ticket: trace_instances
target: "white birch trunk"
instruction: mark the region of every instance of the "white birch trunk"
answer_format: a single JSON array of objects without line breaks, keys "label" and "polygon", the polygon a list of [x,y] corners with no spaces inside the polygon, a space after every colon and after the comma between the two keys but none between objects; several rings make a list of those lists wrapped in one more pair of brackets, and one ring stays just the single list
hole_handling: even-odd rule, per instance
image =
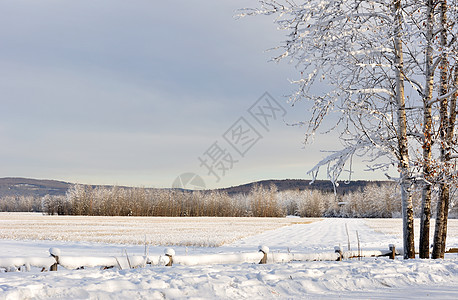
[{"label": "white birch trunk", "polygon": [[430,229],[431,207],[431,165],[432,151],[431,153],[433,131],[431,102],[433,94],[434,82],[433,57],[433,50],[432,46],[433,40],[434,16],[434,0],[428,0],[427,5],[426,20],[427,24],[426,41],[427,43],[425,59],[426,63],[425,72],[426,86],[423,101],[424,115],[423,134],[424,132],[423,149],[423,176],[425,180],[422,191],[422,206],[420,226],[420,233],[419,254],[420,258],[429,258],[429,237]]},{"label": "white birch trunk", "polygon": [[[447,230],[447,224],[449,200],[449,191],[450,185],[448,181],[448,171],[446,165],[448,159],[447,150],[448,148],[447,133],[449,126],[448,105],[449,101],[447,97],[444,97],[440,103],[440,142],[440,159],[442,167],[441,174],[441,178],[439,198],[437,206],[437,211],[432,258],[444,258],[445,252],[445,246]],[[442,53],[441,55],[440,78],[440,88],[439,95],[442,96],[447,94],[448,90],[448,58],[446,50],[447,44],[447,33],[446,29],[447,17],[447,4],[446,0],[442,0],[440,4],[440,16],[441,22],[440,44]]]},{"label": "white birch trunk", "polygon": [[396,83],[396,95],[398,124],[398,142],[400,175],[401,179],[400,183],[401,189],[402,212],[403,218],[403,235],[404,259],[415,258],[413,215],[413,208],[410,184],[410,172],[408,146],[407,133],[407,119],[405,107],[404,82],[402,33],[402,23],[401,0],[394,0],[395,27],[394,41],[395,55]]}]

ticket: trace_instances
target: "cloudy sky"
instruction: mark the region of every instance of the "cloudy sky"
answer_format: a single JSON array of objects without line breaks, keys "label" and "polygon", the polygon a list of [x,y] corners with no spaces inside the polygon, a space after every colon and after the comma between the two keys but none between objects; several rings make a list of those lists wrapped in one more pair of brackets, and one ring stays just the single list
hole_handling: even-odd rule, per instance
[{"label": "cloudy sky", "polygon": [[[293,66],[286,63],[278,64],[268,61],[274,53],[264,51],[279,44],[286,34],[278,31],[269,16],[235,20],[236,9],[256,6],[255,0],[187,0],[162,1],[140,0],[131,1],[111,0],[2,0],[0,4],[0,140],[0,177],[25,177],[54,179],[80,183],[128,185],[154,187],[170,187],[177,176],[186,172],[196,173],[204,179],[207,187],[225,187],[262,179],[311,178],[305,173],[326,155],[319,150],[340,148],[334,136],[319,136],[312,146],[302,145],[304,129],[286,124],[306,120],[309,115],[306,104],[289,107],[286,96],[295,88],[287,80],[297,78]],[[286,110],[270,110],[269,126],[263,126],[248,111],[266,91]],[[382,179],[382,174],[362,172],[363,163],[357,163],[354,179]],[[235,135],[251,129],[247,136]],[[236,144],[245,148],[237,153]],[[214,174],[201,161],[213,168]]]}]

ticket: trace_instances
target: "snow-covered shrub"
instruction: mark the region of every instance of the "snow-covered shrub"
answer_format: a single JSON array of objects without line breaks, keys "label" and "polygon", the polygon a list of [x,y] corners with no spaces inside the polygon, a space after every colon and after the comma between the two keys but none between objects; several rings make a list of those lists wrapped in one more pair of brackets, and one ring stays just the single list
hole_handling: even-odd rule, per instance
[{"label": "snow-covered shrub", "polygon": [[251,216],[258,217],[281,217],[286,215],[285,211],[280,204],[278,196],[278,192],[276,186],[272,184],[269,188],[265,188],[261,185],[255,185],[251,191],[249,197],[251,205]]},{"label": "snow-covered shrub", "polygon": [[325,203],[326,203],[325,197],[328,195],[316,190],[312,190],[310,191],[303,191],[298,194],[298,209],[300,217],[322,217],[326,209]]},{"label": "snow-covered shrub", "polygon": [[299,216],[300,214],[296,195],[299,191],[288,190],[286,191],[279,192],[278,196],[281,203],[285,210],[287,215],[295,216]]},{"label": "snow-covered shrub", "polygon": [[5,196],[0,199],[0,211],[11,212],[42,212],[41,205],[41,200],[39,197],[27,196]]},{"label": "snow-covered shrub", "polygon": [[45,195],[41,200],[42,212],[46,214],[53,215],[57,214],[60,215],[64,215],[69,214],[70,208],[71,208],[65,196],[57,196]]},{"label": "snow-covered shrub", "polygon": [[395,183],[385,184],[380,185],[375,183],[366,186],[363,190],[351,192],[337,198],[337,203],[326,212],[326,216],[362,218],[391,218],[401,212],[401,205],[399,189]]}]

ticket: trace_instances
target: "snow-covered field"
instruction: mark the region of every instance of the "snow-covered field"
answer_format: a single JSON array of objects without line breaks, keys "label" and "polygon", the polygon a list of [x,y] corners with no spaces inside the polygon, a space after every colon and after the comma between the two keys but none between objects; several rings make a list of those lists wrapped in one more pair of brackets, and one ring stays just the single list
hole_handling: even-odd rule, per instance
[{"label": "snow-covered field", "polygon": [[172,245],[217,247],[238,240],[244,237],[261,233],[267,230],[276,229],[288,225],[299,223],[310,223],[311,219],[274,218],[264,219],[248,218],[205,218],[137,217],[99,217],[77,216],[51,216],[32,213],[0,213],[0,239],[32,240],[76,241],[123,244],[145,244],[145,238],[147,243],[153,245]]},{"label": "snow-covered field", "polygon": [[[176,264],[172,267],[158,266],[148,266],[144,268],[100,270],[96,268],[81,270],[67,270],[61,267],[58,272],[18,272],[0,273],[0,299],[225,299],[317,299],[321,298],[358,299],[422,299],[426,298],[445,299],[458,299],[458,254],[448,254],[445,260],[410,260],[379,258],[354,259],[341,262],[295,262],[259,265],[254,263],[188,266]],[[51,246],[60,248],[63,256],[99,256],[143,255],[145,251],[145,234],[148,245],[148,255],[162,255],[166,244],[172,243],[177,255],[186,256],[222,253],[240,253],[257,251],[259,245],[269,246],[271,255],[280,255],[286,253],[313,253],[331,251],[338,245],[346,251],[348,247],[347,227],[350,237],[350,247],[355,251],[357,246],[356,230],[363,250],[387,249],[389,243],[401,248],[401,224],[399,219],[370,220],[364,219],[303,219],[289,218],[281,219],[243,218],[239,219],[201,218],[129,218],[54,217],[25,214],[0,214],[0,258],[20,256],[49,256],[48,250]],[[458,247],[458,220],[450,220],[449,225],[448,247]],[[220,247],[196,247],[206,245]]]}]

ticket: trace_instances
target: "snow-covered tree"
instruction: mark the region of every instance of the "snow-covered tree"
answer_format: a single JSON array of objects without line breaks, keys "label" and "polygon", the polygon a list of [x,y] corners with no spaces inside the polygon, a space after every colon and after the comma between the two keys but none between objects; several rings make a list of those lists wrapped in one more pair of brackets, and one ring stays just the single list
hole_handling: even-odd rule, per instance
[{"label": "snow-covered tree", "polygon": [[[418,115],[409,126],[417,139],[415,155],[412,162],[418,172],[415,177],[422,188],[422,206],[420,233],[420,258],[429,258],[429,238],[432,194],[433,188],[438,187],[440,195],[437,210],[436,243],[445,247],[447,210],[444,206],[447,202],[449,186],[457,181],[451,161],[456,143],[455,129],[456,125],[456,85],[454,81],[453,71],[456,64],[456,38],[457,32],[456,21],[457,1],[425,0],[411,3],[405,13],[407,22],[411,27],[406,44],[409,50],[405,59],[412,62],[412,74],[408,79],[422,101],[418,101],[420,105],[412,105],[411,110]],[[440,257],[434,253],[435,258]]]},{"label": "snow-covered tree", "polygon": [[439,93],[438,102],[439,100],[440,122],[439,132],[440,150],[440,167],[438,173],[440,184],[440,190],[437,211],[433,250],[432,255],[433,258],[443,258],[445,253],[445,248],[447,232],[447,223],[450,199],[450,185],[456,175],[452,173],[452,159],[457,156],[453,154],[454,150],[456,154],[456,138],[455,133],[457,105],[456,105],[458,81],[458,64],[456,55],[458,28],[456,24],[458,20],[456,13],[457,8],[455,3],[454,7],[448,5],[446,0],[443,0],[438,2],[440,21],[439,33],[440,47],[440,70]]},{"label": "snow-covered tree", "polygon": [[[365,155],[369,157],[371,168],[385,170],[391,165],[396,166],[400,174],[401,198],[403,209],[404,231],[404,258],[414,258],[413,211],[411,193],[412,179],[408,141],[410,133],[408,124],[409,118],[404,90],[406,78],[410,75],[412,68],[409,61],[404,61],[404,38],[406,34],[405,11],[409,4],[399,0],[387,1],[347,1],[319,0],[309,1],[299,4],[289,1],[272,1],[262,1],[259,9],[243,10],[241,15],[276,15],[275,21],[279,28],[288,32],[288,39],[278,49],[283,51],[274,60],[286,59],[294,63],[301,75],[299,80],[294,81],[298,86],[297,92],[290,97],[292,104],[303,99],[311,100],[313,104],[312,115],[309,121],[299,123],[307,127],[307,140],[317,132],[325,116],[336,112],[339,117],[334,128],[340,130],[343,149],[330,155],[316,165],[310,172],[315,179],[321,167],[326,166],[329,179],[335,183],[354,155]],[[321,94],[312,91],[318,85],[327,85],[327,90]],[[384,162],[380,163],[381,158],[389,159],[389,163]]]}]

